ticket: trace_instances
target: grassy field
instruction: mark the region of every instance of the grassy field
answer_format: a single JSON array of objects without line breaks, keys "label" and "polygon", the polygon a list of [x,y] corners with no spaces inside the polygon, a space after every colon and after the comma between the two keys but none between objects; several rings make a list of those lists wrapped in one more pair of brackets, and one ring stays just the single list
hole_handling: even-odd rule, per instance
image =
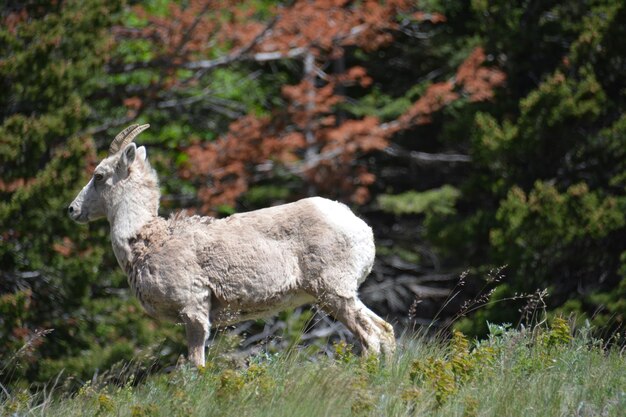
[{"label": "grassy field", "polygon": [[374,358],[361,358],[353,354],[349,345],[335,345],[335,358],[296,351],[272,355],[260,354],[237,366],[215,354],[205,369],[198,370],[183,366],[168,374],[153,374],[140,383],[103,384],[96,382],[83,386],[78,393],[70,395],[42,393],[33,396],[25,392],[12,395],[1,404],[2,415],[117,416],[286,416],[513,416],[623,416],[626,409],[626,360],[624,350],[618,347],[608,348],[604,341],[594,339],[582,330],[573,337],[565,320],[556,319],[550,327],[514,330],[492,325],[489,338],[478,343],[469,341],[458,331],[447,341],[435,341],[421,337],[407,337],[400,340],[396,356],[380,363]]}]

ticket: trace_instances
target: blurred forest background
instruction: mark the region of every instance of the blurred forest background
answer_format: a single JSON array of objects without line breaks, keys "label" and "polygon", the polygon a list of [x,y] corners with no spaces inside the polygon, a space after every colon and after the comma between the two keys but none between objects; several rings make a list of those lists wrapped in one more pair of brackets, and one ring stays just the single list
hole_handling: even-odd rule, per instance
[{"label": "blurred forest background", "polygon": [[[372,225],[377,241],[378,263],[361,290],[364,302],[395,324],[398,332],[431,323],[436,329],[453,324],[470,335],[484,334],[487,321],[516,323],[537,304],[553,314],[572,314],[608,332],[622,328],[626,311],[626,5],[622,0],[526,1],[481,0],[295,1],[152,0],[148,1],[64,0],[45,2],[8,0],[0,8],[0,383],[4,386],[43,383],[62,374],[79,382],[131,360],[140,367],[171,365],[185,350],[182,327],[152,321],[132,298],[110,247],[106,220],[83,226],[70,222],[65,210],[101,159],[114,135],[131,122],[152,124],[140,139],[161,179],[161,215],[181,209],[220,217],[317,194],[345,202]],[[298,309],[268,320],[241,324],[224,335],[244,350],[262,346],[270,352],[298,341],[322,348],[328,339],[347,337],[343,328],[314,310]]]}]

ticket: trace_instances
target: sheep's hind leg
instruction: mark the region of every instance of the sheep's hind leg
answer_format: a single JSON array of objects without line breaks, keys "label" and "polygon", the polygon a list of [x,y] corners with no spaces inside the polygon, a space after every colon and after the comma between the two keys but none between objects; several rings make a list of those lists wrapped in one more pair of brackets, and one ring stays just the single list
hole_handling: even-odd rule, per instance
[{"label": "sheep's hind leg", "polygon": [[382,353],[389,357],[392,355],[395,349],[395,340],[392,327],[370,310],[359,300],[355,294],[353,297],[342,297],[338,295],[326,295],[321,297],[320,301],[322,308],[345,325],[360,341],[363,347],[363,354],[366,355],[372,354],[379,355],[382,347]]},{"label": "sheep's hind leg", "polygon": [[185,327],[188,347],[188,358],[196,367],[203,367],[205,364],[205,343],[208,338],[210,329],[208,315],[204,315],[196,313],[191,313],[183,312],[182,316]]},{"label": "sheep's hind leg", "polygon": [[379,331],[379,337],[380,337],[382,353],[387,357],[391,357],[394,353],[396,348],[396,343],[394,330],[391,324],[387,322],[377,315],[364,305],[361,301],[357,299],[359,305],[361,305],[363,310],[377,327]]}]

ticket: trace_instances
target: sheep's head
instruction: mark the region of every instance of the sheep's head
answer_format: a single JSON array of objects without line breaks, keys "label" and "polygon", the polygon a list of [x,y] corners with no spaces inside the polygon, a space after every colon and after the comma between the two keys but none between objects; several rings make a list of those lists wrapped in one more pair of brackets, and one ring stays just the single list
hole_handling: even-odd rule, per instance
[{"label": "sheep's head", "polygon": [[133,164],[142,163],[146,160],[146,151],[144,147],[138,147],[132,142],[137,135],[148,128],[148,124],[139,126],[135,124],[128,127],[118,134],[110,145],[108,156],[98,164],[89,182],[83,188],[68,208],[69,215],[75,222],[86,223],[106,216],[108,207],[114,200],[115,190],[129,177]]}]

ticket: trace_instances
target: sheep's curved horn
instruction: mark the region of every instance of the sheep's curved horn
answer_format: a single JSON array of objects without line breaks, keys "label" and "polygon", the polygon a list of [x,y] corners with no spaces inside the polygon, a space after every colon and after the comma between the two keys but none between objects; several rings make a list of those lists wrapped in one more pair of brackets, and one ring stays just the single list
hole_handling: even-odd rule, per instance
[{"label": "sheep's curved horn", "polygon": [[112,155],[116,153],[120,150],[120,144],[129,133],[133,130],[139,126],[136,124],[132,124],[123,130],[115,137],[110,146],[109,151],[109,155]]},{"label": "sheep's curved horn", "polygon": [[140,133],[144,131],[150,127],[150,124],[145,124],[137,127],[130,132],[121,143],[120,145],[120,149],[122,149],[128,144],[132,142]]},{"label": "sheep's curved horn", "polygon": [[118,152],[128,144],[132,142],[139,134],[151,126],[148,124],[140,125],[134,124],[129,126],[119,133],[114,139],[110,146],[109,151],[109,155],[112,155]]}]

